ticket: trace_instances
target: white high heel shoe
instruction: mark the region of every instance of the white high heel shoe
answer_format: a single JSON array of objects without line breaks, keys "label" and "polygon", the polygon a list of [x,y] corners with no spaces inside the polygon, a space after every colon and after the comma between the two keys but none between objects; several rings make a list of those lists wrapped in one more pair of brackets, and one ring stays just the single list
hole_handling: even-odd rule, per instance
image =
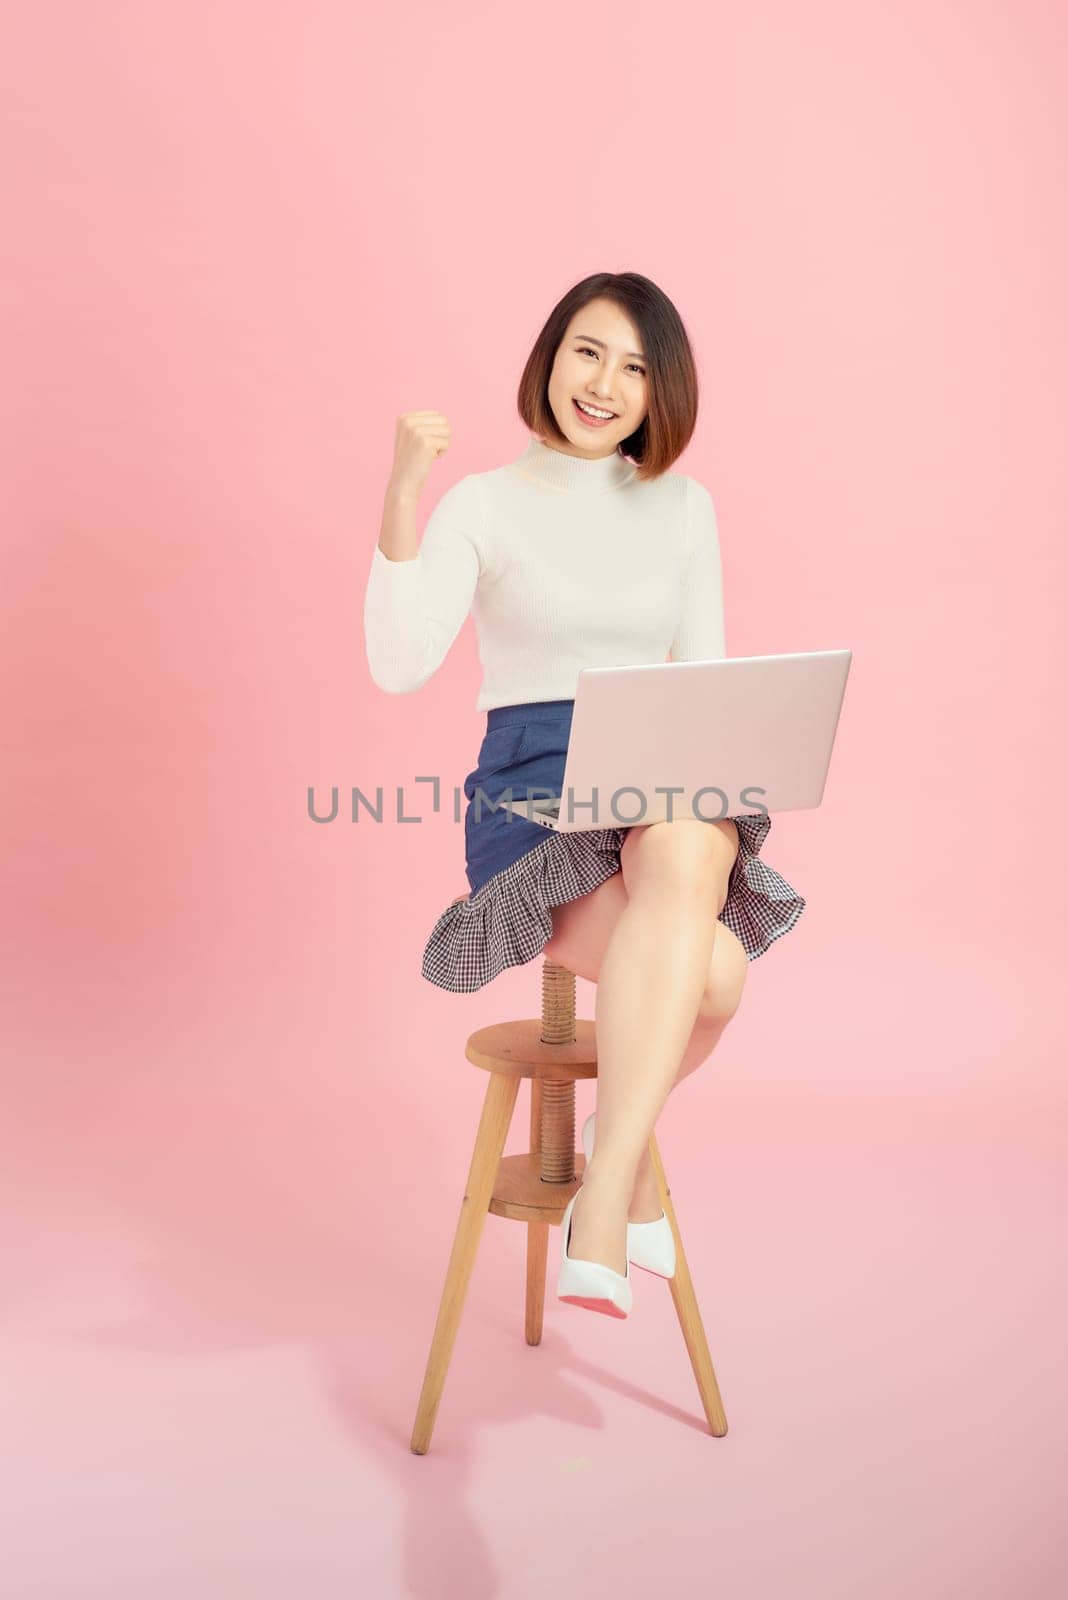
[{"label": "white high heel shoe", "polygon": [[557,1286],[557,1296],[560,1300],[619,1318],[626,1318],[632,1308],[633,1296],[628,1263],[626,1273],[620,1274],[604,1264],[575,1258],[568,1255],[572,1213],[581,1188],[569,1201],[561,1221],[561,1260]]},{"label": "white high heel shoe", "polygon": [[[669,1221],[662,1209],[660,1217],[647,1222],[627,1222],[627,1248],[629,1261],[645,1270],[667,1279],[674,1277],[676,1262],[675,1240]],[[591,1113],[584,1122],[581,1131],[582,1146],[588,1163],[592,1156],[595,1133],[595,1113]]]}]

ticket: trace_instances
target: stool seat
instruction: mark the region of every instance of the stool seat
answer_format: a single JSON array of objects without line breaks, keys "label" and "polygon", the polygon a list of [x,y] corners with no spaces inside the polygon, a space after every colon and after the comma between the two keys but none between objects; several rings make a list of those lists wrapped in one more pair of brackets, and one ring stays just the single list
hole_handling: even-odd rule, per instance
[{"label": "stool seat", "polygon": [[563,1081],[597,1078],[595,1024],[587,1019],[577,1019],[574,1025],[576,1038],[558,1043],[548,1042],[542,1038],[542,1019],[523,1019],[488,1025],[470,1035],[465,1052],[467,1059],[484,1070],[516,1076]]},{"label": "stool seat", "polygon": [[[420,1394],[410,1447],[419,1456],[428,1451],[485,1219],[490,1214],[527,1224],[525,1335],[528,1345],[540,1344],[543,1326],[549,1226],[560,1223],[568,1203],[580,1186],[586,1163],[584,1154],[575,1150],[575,1083],[598,1076],[595,1023],[575,1016],[576,974],[545,957],[542,970],[542,1017],[506,1021],[480,1027],[467,1038],[466,1059],[489,1074],[480,1120]],[[676,1273],[668,1282],[710,1432],[717,1437],[727,1434],[727,1423],[655,1134],[647,1146],[662,1205],[675,1237]],[[503,1155],[521,1080],[530,1080],[529,1151]]]}]

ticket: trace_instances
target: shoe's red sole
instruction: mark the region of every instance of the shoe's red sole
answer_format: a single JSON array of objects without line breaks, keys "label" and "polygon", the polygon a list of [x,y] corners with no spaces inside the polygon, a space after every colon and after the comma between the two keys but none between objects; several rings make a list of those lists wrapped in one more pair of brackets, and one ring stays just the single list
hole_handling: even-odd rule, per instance
[{"label": "shoe's red sole", "polygon": [[562,1294],[557,1297],[562,1301],[576,1305],[620,1319],[626,1319],[629,1313],[621,1309],[613,1302],[604,1298]]}]

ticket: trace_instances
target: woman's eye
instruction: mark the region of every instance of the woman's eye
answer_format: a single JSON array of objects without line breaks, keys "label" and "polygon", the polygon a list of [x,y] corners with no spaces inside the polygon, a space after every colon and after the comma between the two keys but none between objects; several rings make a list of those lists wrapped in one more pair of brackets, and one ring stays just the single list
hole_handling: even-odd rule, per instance
[{"label": "woman's eye", "polygon": [[[630,363],[631,367],[641,376],[645,376],[645,369],[636,363]],[[579,353],[587,353],[596,356],[597,352],[590,347],[577,347]]]}]

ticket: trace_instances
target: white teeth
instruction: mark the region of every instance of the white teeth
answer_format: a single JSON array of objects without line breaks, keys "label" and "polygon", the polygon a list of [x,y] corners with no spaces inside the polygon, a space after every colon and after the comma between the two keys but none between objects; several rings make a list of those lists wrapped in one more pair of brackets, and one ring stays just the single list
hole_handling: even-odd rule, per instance
[{"label": "white teeth", "polygon": [[596,409],[581,402],[576,401],[580,408],[596,418],[602,419],[611,418],[614,414],[610,412],[602,411]]}]

